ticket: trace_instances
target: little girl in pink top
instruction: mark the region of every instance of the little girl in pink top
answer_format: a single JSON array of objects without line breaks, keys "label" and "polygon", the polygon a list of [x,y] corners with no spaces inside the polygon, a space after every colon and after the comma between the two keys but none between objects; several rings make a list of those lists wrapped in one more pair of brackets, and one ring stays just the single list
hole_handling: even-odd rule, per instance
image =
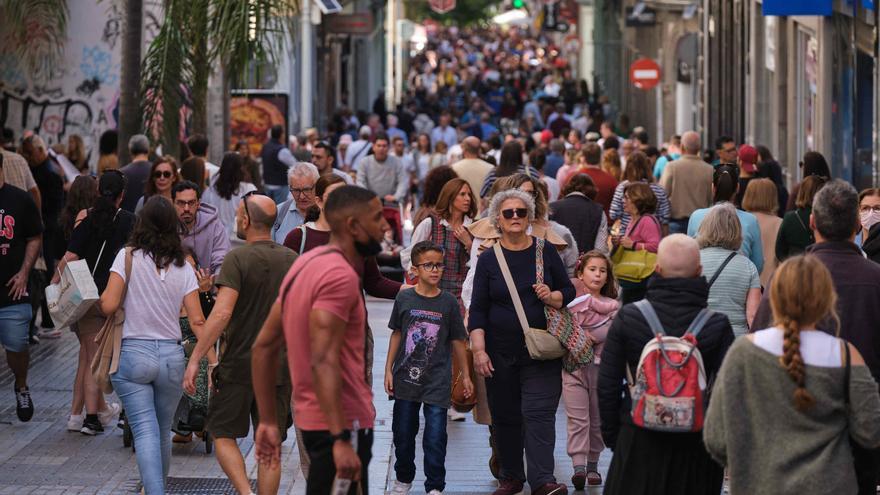
[{"label": "little girl in pink top", "polygon": [[573,313],[575,322],[588,332],[594,343],[594,362],[573,372],[563,371],[563,396],[567,417],[567,453],[572,459],[575,473],[571,480],[576,490],[582,490],[587,482],[591,486],[602,485],[602,478],[598,470],[598,459],[604,447],[601,435],[597,393],[598,373],[602,348],[613,319],[619,307],[617,296],[617,283],[613,276],[611,260],[601,252],[593,250],[582,255],[577,264],[575,285],[584,289],[584,294],[571,302],[568,307]]}]

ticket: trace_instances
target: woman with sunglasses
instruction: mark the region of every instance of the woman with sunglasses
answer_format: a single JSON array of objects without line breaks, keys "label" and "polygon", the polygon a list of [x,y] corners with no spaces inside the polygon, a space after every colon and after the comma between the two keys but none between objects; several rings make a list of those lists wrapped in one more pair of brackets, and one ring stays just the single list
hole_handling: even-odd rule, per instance
[{"label": "woman with sunglasses", "polygon": [[225,227],[228,235],[232,243],[240,245],[244,243],[232,232],[235,226],[235,215],[240,202],[247,194],[256,191],[254,184],[244,181],[243,162],[242,156],[235,152],[226,152],[224,156],[219,171],[212,181],[211,185],[205,191],[202,196],[201,201],[215,207],[218,213],[218,218]]},{"label": "woman with sunglasses", "polygon": [[[540,495],[564,493],[564,485],[557,484],[554,474],[555,417],[562,390],[561,359],[539,360],[532,359],[526,349],[523,330],[514,307],[513,297],[505,281],[502,265],[494,248],[483,252],[477,261],[468,325],[476,372],[485,378],[501,474],[499,493],[517,493],[522,491],[526,477],[523,462],[524,450],[528,464],[528,481],[532,493]],[[500,233],[499,239],[500,253],[509,269],[530,328],[546,329],[545,305],[561,309],[574,298],[575,292],[558,252],[542,240],[529,234],[529,226],[535,219],[535,201],[531,195],[521,190],[508,190],[495,194],[490,204],[488,218]],[[537,272],[543,268],[543,282],[537,283]]]},{"label": "woman with sunglasses", "polygon": [[165,198],[170,202],[172,201],[171,192],[172,187],[181,180],[178,170],[178,162],[172,157],[167,155],[159,158],[153,164],[151,168],[149,178],[145,185],[144,194],[138,201],[135,209],[135,213],[139,213],[147,200],[154,195],[158,195]]}]

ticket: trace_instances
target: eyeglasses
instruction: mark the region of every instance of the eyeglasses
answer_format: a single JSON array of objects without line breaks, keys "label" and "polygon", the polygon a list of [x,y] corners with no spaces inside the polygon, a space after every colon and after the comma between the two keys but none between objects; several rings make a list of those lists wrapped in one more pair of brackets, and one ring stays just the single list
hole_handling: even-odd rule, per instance
[{"label": "eyeglasses", "polygon": [[174,175],[171,171],[157,171],[153,173],[153,178],[157,179],[160,178],[170,178]]},{"label": "eyeglasses", "polygon": [[417,264],[413,266],[424,269],[427,271],[431,271],[442,270],[445,268],[445,264],[439,263],[428,262],[428,263]]},{"label": "eyeglasses", "polygon": [[175,200],[175,205],[181,208],[194,208],[199,202],[199,200],[195,199],[193,200],[188,201],[180,200]]},{"label": "eyeglasses", "polygon": [[306,188],[296,188],[290,187],[289,190],[292,195],[297,196],[303,196],[312,195],[314,191],[314,186]]},{"label": "eyeglasses", "polygon": [[880,213],[880,205],[875,205],[873,206],[869,205],[865,205],[860,207],[860,212],[865,213],[872,211],[878,213]]},{"label": "eyeglasses", "polygon": [[528,214],[527,208],[516,208],[514,209],[508,209],[502,210],[502,216],[506,219],[511,219],[515,217],[522,218],[526,218]]},{"label": "eyeglasses", "polygon": [[247,198],[248,198],[259,193],[255,190],[247,193],[243,196],[242,197],[242,201],[244,205],[244,208],[248,219],[250,222],[250,215],[248,207]]}]

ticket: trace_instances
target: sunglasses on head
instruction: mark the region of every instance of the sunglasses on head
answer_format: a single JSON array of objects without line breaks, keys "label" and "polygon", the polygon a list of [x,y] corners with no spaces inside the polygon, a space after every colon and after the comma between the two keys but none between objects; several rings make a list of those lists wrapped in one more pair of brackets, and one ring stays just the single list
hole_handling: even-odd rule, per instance
[{"label": "sunglasses on head", "polygon": [[153,178],[171,178],[174,174],[170,171],[157,171],[153,173]]},{"label": "sunglasses on head", "polygon": [[502,215],[505,219],[511,219],[515,217],[522,218],[526,218],[528,214],[527,208],[514,208],[512,209],[506,209],[501,211]]},{"label": "sunglasses on head", "polygon": [[258,191],[254,190],[247,193],[243,196],[242,195],[242,200],[244,207],[248,220],[250,220],[250,215],[248,206],[247,199],[252,196],[258,194]]}]

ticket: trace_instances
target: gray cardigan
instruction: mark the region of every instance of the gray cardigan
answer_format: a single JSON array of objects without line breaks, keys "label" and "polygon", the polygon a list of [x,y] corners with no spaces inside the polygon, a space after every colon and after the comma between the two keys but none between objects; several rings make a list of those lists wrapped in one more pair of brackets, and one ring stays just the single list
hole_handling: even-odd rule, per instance
[{"label": "gray cardigan", "polygon": [[849,436],[857,440],[862,446],[872,448],[880,447],[880,396],[878,388],[866,366],[852,366],[850,384],[851,410],[847,413],[844,398],[844,368],[806,367],[806,388],[817,402],[803,414],[795,409],[793,401],[794,384],[776,356],[760,348],[746,338],[740,338],[732,346],[726,356],[715,383],[703,431],[705,445],[712,457],[729,469],[731,494],[853,494],[858,491]]}]

